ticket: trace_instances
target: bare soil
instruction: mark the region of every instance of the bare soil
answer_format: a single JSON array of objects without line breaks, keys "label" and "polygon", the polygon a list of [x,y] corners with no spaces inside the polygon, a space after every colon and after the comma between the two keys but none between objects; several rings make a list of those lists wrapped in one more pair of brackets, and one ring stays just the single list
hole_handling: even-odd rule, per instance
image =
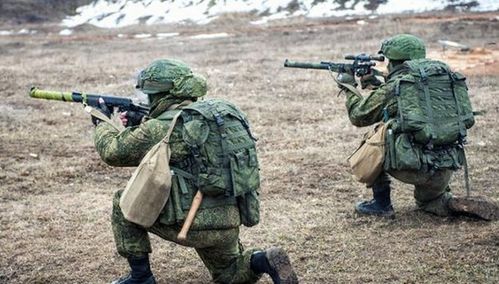
[{"label": "bare soil", "polygon": [[[127,271],[127,264],[115,251],[110,222],[112,192],[124,187],[133,169],[109,167],[102,162],[94,150],[90,118],[78,104],[29,99],[27,92],[33,84],[43,89],[67,91],[75,90],[132,97],[136,73],[156,58],[180,58],[209,79],[209,96],[230,99],[246,112],[259,139],[258,146],[262,169],[262,222],[256,228],[242,228],[241,241],[248,247],[282,246],[288,251],[302,283],[499,283],[499,223],[480,221],[465,217],[441,218],[416,210],[410,186],[395,181],[393,195],[396,219],[357,217],[353,211],[354,202],[371,198],[369,190],[352,179],[346,159],[357,146],[366,128],[359,129],[349,124],[342,96],[328,73],[323,71],[288,69],[283,67],[284,58],[306,61],[332,60],[341,61],[342,55],[360,52],[376,52],[383,38],[404,32],[420,35],[427,42],[430,57],[443,59],[467,75],[471,98],[476,110],[486,110],[469,133],[467,151],[474,195],[484,195],[498,202],[499,140],[499,70],[498,63],[499,13],[473,14],[455,13],[412,17],[408,15],[370,19],[364,26],[355,21],[294,19],[261,26],[247,25],[245,17],[229,16],[206,26],[139,26],[116,30],[101,30],[85,26],[69,37],[60,36],[56,25],[31,26],[39,33],[29,36],[0,36],[0,249],[0,283],[106,283]],[[169,243],[153,236],[152,268],[160,283],[210,283],[210,275],[193,250]],[[451,50],[442,51],[438,39],[456,40],[476,49],[470,55]],[[137,39],[133,33],[180,32],[178,37]],[[455,195],[464,195],[463,173],[458,171],[451,183]],[[230,37],[210,39],[191,39],[192,34],[229,32]],[[266,276],[261,283],[270,283]]]}]

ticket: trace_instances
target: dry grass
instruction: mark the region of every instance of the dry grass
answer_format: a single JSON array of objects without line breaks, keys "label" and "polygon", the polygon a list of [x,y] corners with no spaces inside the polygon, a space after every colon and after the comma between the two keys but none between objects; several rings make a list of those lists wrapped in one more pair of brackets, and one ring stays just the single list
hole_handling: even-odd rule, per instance
[{"label": "dry grass", "polygon": [[[357,217],[353,213],[353,202],[371,197],[369,191],[352,179],[345,161],[365,130],[351,126],[346,116],[343,97],[336,97],[337,88],[326,72],[286,69],[281,66],[285,58],[300,60],[339,59],[345,53],[377,50],[380,40],[395,33],[408,32],[419,34],[428,42],[433,55],[439,56],[437,39],[459,40],[480,47],[499,38],[498,13],[379,18],[362,27],[354,22],[296,20],[277,22],[265,27],[245,25],[232,16],[207,26],[155,26],[106,31],[87,28],[70,37],[60,37],[50,33],[54,26],[37,27],[46,32],[30,37],[0,37],[0,128],[0,283],[105,283],[124,272],[127,264],[115,253],[109,218],[113,192],[125,185],[132,169],[107,167],[93,150],[91,121],[78,105],[28,99],[27,91],[31,85],[56,90],[80,90],[131,96],[135,72],[157,58],[181,58],[209,79],[209,96],[226,98],[235,102],[248,114],[257,135],[263,178],[263,222],[257,227],[243,230],[241,239],[248,246],[280,245],[288,250],[303,283],[495,283],[499,282],[499,223],[477,221],[466,218],[438,218],[416,210],[410,186],[396,183],[393,196],[398,217],[393,220]],[[470,133],[468,151],[474,192],[499,200],[497,175],[499,160],[498,152],[499,68],[494,63],[470,70],[468,79],[475,108],[487,111]],[[211,278],[193,250],[180,247],[153,237],[153,269],[160,283],[207,283]],[[180,31],[180,37],[165,39],[117,39],[115,33]],[[187,36],[206,32],[229,32],[233,37],[208,40],[194,40]],[[456,194],[463,193],[462,172],[451,182]]]}]

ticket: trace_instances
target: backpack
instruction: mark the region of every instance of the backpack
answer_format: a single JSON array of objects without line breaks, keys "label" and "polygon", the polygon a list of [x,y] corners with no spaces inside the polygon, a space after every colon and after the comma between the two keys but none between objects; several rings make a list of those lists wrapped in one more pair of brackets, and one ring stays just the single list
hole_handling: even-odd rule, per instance
[{"label": "backpack", "polygon": [[[450,71],[449,66],[442,62],[428,59],[419,59],[403,62],[404,66],[409,73],[397,79],[394,91],[397,100],[398,110],[396,118],[392,120],[394,126],[387,131],[386,138],[387,147],[384,170],[423,170],[432,171],[442,169],[457,170],[464,166],[464,173],[466,188],[468,195],[470,190],[466,157],[464,150],[464,145],[468,129],[474,125],[474,116],[464,76],[459,73]],[[388,117],[386,108],[385,117]]]},{"label": "backpack", "polygon": [[239,209],[241,222],[245,226],[253,226],[259,223],[259,190],[260,184],[259,167],[256,150],[255,139],[249,128],[249,124],[244,114],[234,105],[224,100],[218,99],[212,99],[195,102],[182,109],[181,117],[183,121],[182,138],[191,151],[190,166],[192,181],[205,196],[214,197],[224,196],[228,199],[235,198]]},{"label": "backpack", "polygon": [[402,77],[395,86],[395,94],[398,105],[398,122],[399,132],[412,134],[413,142],[423,145],[430,149],[434,147],[464,142],[467,134],[467,130],[474,125],[474,117],[464,76],[459,73],[450,71],[449,66],[442,62],[428,59],[418,59],[404,62],[405,67],[409,70],[409,74]]}]

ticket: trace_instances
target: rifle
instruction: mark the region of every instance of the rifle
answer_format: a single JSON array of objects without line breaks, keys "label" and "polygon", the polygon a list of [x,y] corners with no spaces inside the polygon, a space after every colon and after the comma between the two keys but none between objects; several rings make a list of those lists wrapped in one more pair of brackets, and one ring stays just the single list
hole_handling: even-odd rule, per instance
[{"label": "rifle", "polygon": [[136,103],[130,98],[115,96],[104,95],[96,94],[88,94],[76,92],[65,92],[41,90],[36,87],[31,87],[29,94],[30,97],[40,99],[55,100],[69,102],[76,102],[93,107],[98,107],[99,105],[98,101],[100,97],[103,99],[107,107],[113,110],[117,108],[119,112],[129,111],[133,111],[145,115],[149,114],[149,107],[146,106],[140,103]]},{"label": "rifle", "polygon": [[349,55],[345,56],[345,60],[353,60],[353,63],[338,63],[323,61],[319,63],[300,62],[292,61],[286,59],[284,63],[284,67],[296,68],[315,69],[328,70],[332,72],[341,73],[349,73],[354,74],[359,77],[364,76],[373,72],[375,76],[382,76],[382,72],[371,67],[376,66],[376,62],[372,61],[378,61],[382,62],[386,58],[382,55],[368,55],[363,53],[358,55]]}]

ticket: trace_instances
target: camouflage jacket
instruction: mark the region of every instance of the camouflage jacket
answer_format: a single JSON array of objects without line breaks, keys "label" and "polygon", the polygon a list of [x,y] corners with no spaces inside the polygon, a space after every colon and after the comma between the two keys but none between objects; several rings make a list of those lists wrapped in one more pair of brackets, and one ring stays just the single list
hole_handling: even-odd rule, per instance
[{"label": "camouflage jacket", "polygon": [[[120,132],[106,122],[100,123],[95,130],[94,141],[96,149],[104,162],[111,166],[125,167],[130,166],[137,166],[148,151],[152,147],[164,138],[171,124],[173,117],[179,110],[167,110],[171,105],[179,103],[178,99],[169,101],[151,110],[150,115],[140,125],[127,128]],[[240,223],[239,214],[236,204],[225,204],[224,200],[216,201],[205,198],[191,228],[193,230],[216,229],[224,229],[238,227]],[[174,175],[170,197],[159,218],[160,222],[167,225],[182,224],[197,189],[191,180],[181,180],[182,189],[179,183],[180,176]],[[190,149],[182,139],[182,122],[179,118],[170,139],[171,154],[170,165],[182,168],[181,164],[185,164],[191,155]]]},{"label": "camouflage jacket", "polygon": [[394,118],[397,114],[397,101],[394,95],[394,90],[397,80],[407,73],[405,71],[400,64],[386,77],[386,82],[370,93],[368,96],[364,97],[359,94],[354,92],[347,88],[343,89],[347,97],[346,106],[349,118],[352,124],[359,127],[368,126],[374,124],[383,120],[385,107],[389,118]]}]

